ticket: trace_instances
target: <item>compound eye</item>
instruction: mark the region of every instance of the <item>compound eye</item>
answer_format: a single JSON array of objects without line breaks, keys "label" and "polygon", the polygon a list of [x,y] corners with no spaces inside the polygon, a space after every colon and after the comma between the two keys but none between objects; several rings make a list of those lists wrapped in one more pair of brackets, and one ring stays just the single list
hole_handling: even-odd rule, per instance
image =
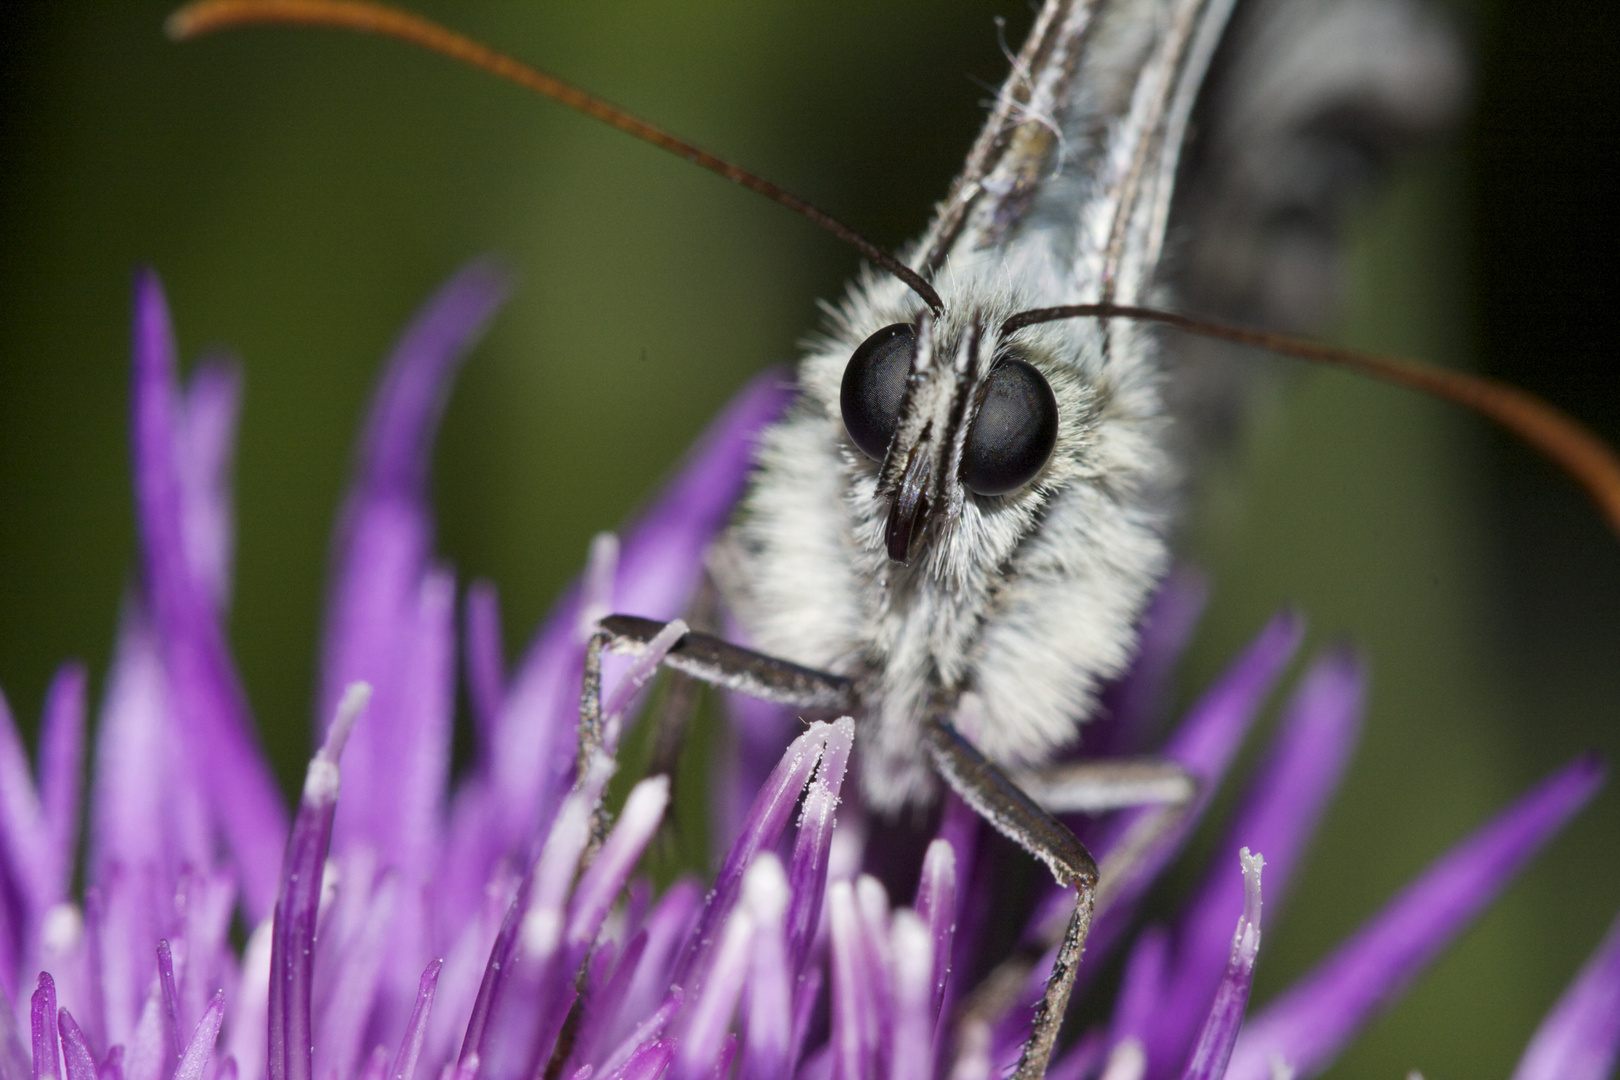
[{"label": "compound eye", "polygon": [[968,433],[964,447],[961,470],[963,481],[970,490],[982,496],[1001,495],[1018,489],[1035,477],[1049,459],[1057,438],[1058,414],[1056,399],[1045,377],[1032,365],[1020,358],[1004,357],[988,376],[983,401]]},{"label": "compound eye", "polygon": [[882,461],[895,433],[907,379],[915,353],[915,328],[909,324],[894,324],[877,331],[859,346],[851,358],[842,379],[840,403],[843,421],[850,438],[863,453],[875,460]]}]

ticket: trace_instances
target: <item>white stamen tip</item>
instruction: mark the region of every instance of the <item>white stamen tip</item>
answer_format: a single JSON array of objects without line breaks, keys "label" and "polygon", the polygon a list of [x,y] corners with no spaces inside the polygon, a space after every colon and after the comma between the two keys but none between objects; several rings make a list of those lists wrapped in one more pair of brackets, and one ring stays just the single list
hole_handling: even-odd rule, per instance
[{"label": "white stamen tip", "polygon": [[891,927],[891,941],[896,969],[896,984],[906,996],[920,999],[927,996],[931,988],[933,976],[933,942],[927,924],[910,909],[902,908],[895,912]]},{"label": "white stamen tip", "polygon": [[660,775],[646,778],[636,784],[627,799],[620,816],[620,825],[636,834],[649,833],[657,827],[668,805],[670,793],[670,782],[667,776]]},{"label": "white stamen tip", "polygon": [[66,952],[74,949],[82,938],[84,927],[83,919],[77,906],[67,902],[61,902],[52,906],[46,913],[40,930],[41,944],[45,952]]},{"label": "white stamen tip", "polygon": [[595,535],[591,542],[584,578],[578,630],[581,640],[588,641],[595,632],[601,619],[612,613],[613,592],[620,551],[619,539],[613,532],[602,532]]},{"label": "white stamen tip", "polygon": [[370,684],[362,681],[356,681],[347,686],[339,703],[319,755],[336,764],[341,757],[348,738],[355,724],[371,699],[373,690]]},{"label": "white stamen tip", "polygon": [[790,897],[789,885],[780,861],[774,853],[766,852],[756,857],[746,872],[743,881],[743,902],[761,925],[774,925],[780,922],[787,908]]}]

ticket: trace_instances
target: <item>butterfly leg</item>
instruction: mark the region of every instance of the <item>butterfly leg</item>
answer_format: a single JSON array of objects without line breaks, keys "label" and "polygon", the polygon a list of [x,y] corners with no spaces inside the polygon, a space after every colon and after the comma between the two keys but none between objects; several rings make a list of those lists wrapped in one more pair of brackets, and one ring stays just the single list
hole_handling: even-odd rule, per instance
[{"label": "butterfly leg", "polygon": [[[692,679],[766,700],[812,709],[851,712],[859,706],[852,680],[792,663],[726,642],[710,634],[692,631],[680,638],[662,659],[660,665]],[[579,717],[578,771],[582,777],[591,759],[604,749],[605,737],[602,710],[602,657],[605,651],[632,656],[643,653],[667,624],[656,620],[613,614],[601,620],[587,647]]]},{"label": "butterfly leg", "polygon": [[1048,866],[1060,884],[1077,889],[1076,904],[1058,948],[1048,983],[1034,1015],[1031,1033],[1022,1050],[1013,1080],[1040,1080],[1045,1074],[1069,1000],[1093,915],[1099,873],[1095,861],[1074,833],[1044,810],[1002,769],[987,759],[944,718],[937,715],[926,727],[926,744],[936,770],[954,792],[990,825]]}]

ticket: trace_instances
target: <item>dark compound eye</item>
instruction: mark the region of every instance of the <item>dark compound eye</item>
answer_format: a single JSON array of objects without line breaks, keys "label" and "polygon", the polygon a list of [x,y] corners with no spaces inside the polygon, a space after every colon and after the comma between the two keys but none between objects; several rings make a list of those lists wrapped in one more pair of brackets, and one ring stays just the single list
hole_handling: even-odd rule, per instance
[{"label": "dark compound eye", "polygon": [[909,324],[895,324],[877,331],[856,349],[842,378],[840,403],[843,421],[852,441],[868,457],[881,461],[895,432],[906,383],[915,352],[915,328]]},{"label": "dark compound eye", "polygon": [[1058,427],[1058,407],[1048,382],[1035,367],[1020,358],[1004,357],[988,376],[984,399],[968,433],[963,452],[961,471],[963,481],[971,491],[984,496],[1006,494],[1028,483],[1043,467],[1054,448]]}]

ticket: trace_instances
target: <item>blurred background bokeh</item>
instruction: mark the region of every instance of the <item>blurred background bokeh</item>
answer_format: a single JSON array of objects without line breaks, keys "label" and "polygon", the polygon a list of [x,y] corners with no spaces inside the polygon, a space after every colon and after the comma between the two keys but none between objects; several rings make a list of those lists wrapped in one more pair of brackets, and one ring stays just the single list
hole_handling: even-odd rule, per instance
[{"label": "blurred background bokeh", "polygon": [[[305,761],[327,540],[359,419],[382,356],[418,301],[468,257],[496,251],[518,271],[519,288],[454,391],[435,461],[441,550],[462,575],[497,581],[514,656],[598,531],[621,523],[747,374],[784,360],[856,263],[851,251],[780,209],[607,129],[444,61],[347,35],[262,30],[176,47],[160,34],[165,3],[0,3],[0,686],[29,731],[56,663],[82,656],[100,685],[134,556],[126,442],[128,279],[136,262],[155,264],[167,284],[185,353],[225,345],[244,359],[247,387],[236,476],[239,540],[231,635],[265,742],[289,791]],[[1472,418],[1383,386],[1301,371],[1212,486],[1188,555],[1212,574],[1214,597],[1181,686],[1188,696],[1282,603],[1309,614],[1313,648],[1349,636],[1369,656],[1374,686],[1361,752],[1288,908],[1269,920],[1258,1000],[1303,971],[1427,861],[1537,778],[1587,747],[1620,754],[1620,547],[1566,480]],[[1613,439],[1620,438],[1620,388],[1608,346],[1616,303],[1617,9],[1602,0],[1489,0],[1456,12],[1479,62],[1472,118],[1451,144],[1404,169],[1385,198],[1356,211],[1352,287],[1335,340],[1484,370],[1538,390]],[[892,247],[923,227],[1005,70],[992,17],[1005,14],[1015,43],[1030,19],[1022,0],[665,4],[598,0],[587,3],[417,3],[413,6],[580,83],[780,182]],[[1334,1069],[1335,1077],[1504,1076],[1532,1028],[1620,908],[1620,792],[1601,797],[1444,961]]]}]

